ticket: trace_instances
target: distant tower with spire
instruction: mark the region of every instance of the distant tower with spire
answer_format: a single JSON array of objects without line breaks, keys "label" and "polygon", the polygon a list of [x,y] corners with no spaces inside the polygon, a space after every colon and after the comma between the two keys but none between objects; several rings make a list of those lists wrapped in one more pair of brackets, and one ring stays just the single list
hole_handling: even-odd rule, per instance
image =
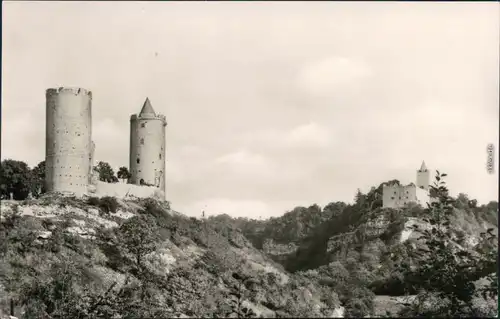
[{"label": "distant tower with spire", "polygon": [[146,99],[139,114],[132,114],[130,120],[130,145],[129,164],[131,176],[130,183],[140,185],[148,185],[157,187],[165,193],[165,171],[166,167],[165,154],[166,132],[166,117],[155,112],[148,97]]},{"label": "distant tower with spire", "polygon": [[421,167],[420,168],[417,172],[416,184],[417,188],[422,188],[420,189],[428,190],[429,189],[430,179],[430,173],[426,166],[425,161],[422,161]]}]

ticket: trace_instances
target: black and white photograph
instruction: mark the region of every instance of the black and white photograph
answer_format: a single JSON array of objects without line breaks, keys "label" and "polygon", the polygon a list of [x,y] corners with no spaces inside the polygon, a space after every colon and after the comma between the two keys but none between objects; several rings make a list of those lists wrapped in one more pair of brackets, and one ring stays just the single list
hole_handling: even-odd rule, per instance
[{"label": "black and white photograph", "polygon": [[449,318],[498,317],[498,223],[500,98],[500,2],[308,1],[2,1],[0,221],[0,319],[39,319],[258,318]]}]

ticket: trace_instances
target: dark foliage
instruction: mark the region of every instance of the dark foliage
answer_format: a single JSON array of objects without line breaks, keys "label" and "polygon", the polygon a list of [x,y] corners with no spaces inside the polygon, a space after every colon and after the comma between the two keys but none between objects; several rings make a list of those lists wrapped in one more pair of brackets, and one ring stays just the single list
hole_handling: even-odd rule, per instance
[{"label": "dark foliage", "polygon": [[118,179],[114,171],[109,164],[110,163],[100,161],[94,168],[95,171],[98,172],[99,178],[99,180],[105,182],[110,183],[114,183],[118,182]]},{"label": "dark foliage", "polygon": [[112,197],[106,196],[101,198],[95,197],[91,197],[87,199],[87,203],[90,205],[95,206],[99,208],[105,213],[116,213],[117,209],[118,209],[119,205],[115,197]]},{"label": "dark foliage", "polygon": [[[481,312],[476,307],[473,300],[480,293],[473,282],[490,274],[495,274],[490,277],[490,287],[494,287],[497,282],[496,273],[497,271],[498,248],[495,236],[492,233],[493,228],[483,234],[480,244],[475,247],[475,251],[463,249],[453,244],[453,234],[451,226],[451,219],[457,206],[465,205],[465,199],[458,203],[448,195],[448,190],[443,180],[446,174],[441,174],[437,171],[436,180],[431,187],[437,195],[438,201],[429,205],[425,212],[424,220],[431,225],[431,229],[420,230],[417,224],[414,228],[422,233],[421,240],[425,245],[417,250],[418,256],[416,267],[410,267],[407,262],[402,262],[399,267],[404,275],[404,281],[408,289],[419,290],[417,298],[412,307],[406,310],[406,314],[413,314],[417,316],[456,317],[480,316]],[[496,298],[498,292],[493,289],[487,289],[489,293],[484,295],[483,298]]]},{"label": "dark foliage", "polygon": [[25,162],[8,159],[1,161],[0,168],[0,193],[1,199],[10,199],[11,192],[14,200],[22,200],[27,198],[31,190],[32,178],[30,169]]}]

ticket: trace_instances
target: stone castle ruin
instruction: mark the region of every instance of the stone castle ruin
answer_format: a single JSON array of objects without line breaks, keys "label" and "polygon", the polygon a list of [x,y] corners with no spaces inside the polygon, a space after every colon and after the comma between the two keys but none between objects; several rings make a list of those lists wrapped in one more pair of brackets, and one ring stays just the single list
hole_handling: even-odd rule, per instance
[{"label": "stone castle ruin", "polygon": [[400,208],[412,202],[425,206],[426,204],[431,202],[431,197],[429,193],[430,173],[423,161],[419,171],[417,169],[416,184],[412,183],[405,185],[398,185],[396,184],[383,186],[383,207],[392,208]]},{"label": "stone castle ruin", "polygon": [[94,167],[95,144],[92,139],[92,93],[82,88],[73,88],[61,87],[48,89],[46,95],[46,187],[48,192],[54,192],[72,194],[80,197],[92,193],[98,196],[111,196],[124,197],[128,195],[139,197],[154,197],[165,199],[165,163],[166,119],[164,115],[156,114],[148,98],[146,100],[139,114],[132,115],[130,121],[130,151],[129,156],[131,177],[129,184],[111,183],[106,183],[98,181]]}]

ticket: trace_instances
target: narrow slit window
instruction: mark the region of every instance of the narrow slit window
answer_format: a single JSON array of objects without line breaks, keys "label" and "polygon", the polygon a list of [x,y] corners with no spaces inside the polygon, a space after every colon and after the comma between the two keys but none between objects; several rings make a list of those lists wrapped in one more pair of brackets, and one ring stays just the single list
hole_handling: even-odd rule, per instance
[{"label": "narrow slit window", "polygon": [[144,145],[144,138],[141,138],[140,143],[142,145]]}]

